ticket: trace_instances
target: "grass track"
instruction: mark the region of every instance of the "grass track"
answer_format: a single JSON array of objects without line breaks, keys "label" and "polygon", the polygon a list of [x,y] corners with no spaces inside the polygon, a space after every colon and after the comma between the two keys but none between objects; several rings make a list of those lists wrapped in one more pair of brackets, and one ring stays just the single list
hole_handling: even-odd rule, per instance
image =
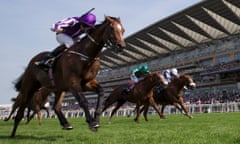
[{"label": "grass track", "polygon": [[0,120],[0,144],[73,144],[240,144],[240,115],[239,111],[234,113],[224,113],[196,114],[192,116],[195,117],[191,120],[182,115],[167,115],[167,119],[161,121],[158,116],[148,116],[150,120],[146,123],[141,115],[140,123],[136,123],[133,121],[133,117],[128,118],[126,117],[114,117],[113,122],[109,124],[107,116],[101,119],[101,126],[97,132],[92,132],[89,130],[84,118],[69,119],[69,121],[75,129],[68,131],[62,130],[57,119],[44,119],[42,127],[38,125],[36,120],[31,121],[29,125],[25,125],[23,121],[17,130],[16,137],[13,139],[9,138],[13,125],[13,121],[5,122]]}]

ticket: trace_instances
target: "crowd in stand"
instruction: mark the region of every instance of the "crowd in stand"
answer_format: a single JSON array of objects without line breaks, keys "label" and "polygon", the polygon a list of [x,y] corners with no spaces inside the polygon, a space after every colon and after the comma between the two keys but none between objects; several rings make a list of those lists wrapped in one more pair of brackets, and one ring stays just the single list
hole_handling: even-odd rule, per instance
[{"label": "crowd in stand", "polygon": [[216,72],[225,70],[229,70],[235,68],[240,67],[240,60],[234,60],[236,61],[226,62],[228,63],[223,62],[218,64],[211,67],[208,67],[206,71],[204,72],[207,73]]},{"label": "crowd in stand", "polygon": [[197,94],[199,95],[190,94],[184,95],[184,102],[187,104],[208,104],[219,103],[236,102],[240,102],[240,94],[238,93],[233,93],[223,92],[225,93],[213,94],[214,93],[207,94],[209,93],[203,94]]}]

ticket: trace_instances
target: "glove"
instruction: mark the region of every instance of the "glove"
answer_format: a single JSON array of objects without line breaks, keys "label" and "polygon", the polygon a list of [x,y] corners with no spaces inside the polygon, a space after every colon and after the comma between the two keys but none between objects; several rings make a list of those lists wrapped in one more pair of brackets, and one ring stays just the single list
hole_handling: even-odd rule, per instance
[{"label": "glove", "polygon": [[64,31],[64,29],[60,28],[59,28],[55,31],[58,33],[60,33]]}]

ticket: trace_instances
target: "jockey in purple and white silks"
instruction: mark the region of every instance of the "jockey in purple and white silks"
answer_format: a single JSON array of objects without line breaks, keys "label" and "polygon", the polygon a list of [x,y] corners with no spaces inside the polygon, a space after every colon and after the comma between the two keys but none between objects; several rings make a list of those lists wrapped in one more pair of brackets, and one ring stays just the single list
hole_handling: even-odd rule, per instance
[{"label": "jockey in purple and white silks", "polygon": [[164,76],[164,84],[166,84],[166,85],[172,80],[178,77],[179,77],[178,70],[175,68],[171,68],[173,69],[167,69],[162,71],[162,75]]},{"label": "jockey in purple and white silks", "polygon": [[52,25],[51,30],[54,32],[56,32],[56,39],[60,44],[64,44],[66,46],[64,47],[62,46],[58,47],[47,55],[42,59],[39,61],[35,62],[36,65],[46,65],[46,62],[50,59],[57,56],[59,54],[65,50],[65,48],[69,48],[74,45],[76,41],[80,40],[80,36],[85,33],[91,28],[95,26],[96,21],[96,17],[95,15],[91,13],[88,13],[80,17],[76,16],[74,17],[70,17],[57,22],[56,23]]}]

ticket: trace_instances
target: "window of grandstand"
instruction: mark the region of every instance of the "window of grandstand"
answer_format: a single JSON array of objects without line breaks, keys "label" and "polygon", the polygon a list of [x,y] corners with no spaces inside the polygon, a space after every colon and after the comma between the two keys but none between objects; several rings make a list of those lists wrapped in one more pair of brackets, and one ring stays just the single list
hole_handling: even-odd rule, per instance
[{"label": "window of grandstand", "polygon": [[235,60],[240,60],[240,52],[236,52],[234,55]]},{"label": "window of grandstand", "polygon": [[216,64],[226,63],[230,61],[230,54],[225,54],[227,55],[223,55],[216,57]]},{"label": "window of grandstand", "polygon": [[200,63],[203,67],[207,67],[212,66],[212,58],[210,59],[206,59],[201,61]]}]

